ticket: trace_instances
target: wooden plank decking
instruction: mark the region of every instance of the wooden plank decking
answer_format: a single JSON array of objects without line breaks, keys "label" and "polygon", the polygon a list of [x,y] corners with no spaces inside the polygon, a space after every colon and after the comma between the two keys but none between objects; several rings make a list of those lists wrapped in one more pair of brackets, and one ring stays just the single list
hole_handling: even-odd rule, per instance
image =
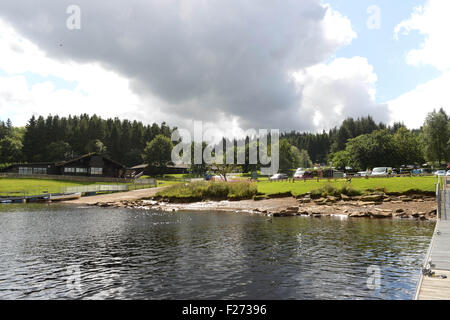
[{"label": "wooden plank decking", "polygon": [[[422,300],[450,300],[450,181],[446,181],[444,189],[441,195],[441,202],[439,216],[431,242],[429,252],[426,259],[432,272],[435,272],[433,277],[421,275],[415,297],[415,299]],[[446,278],[439,277],[442,275],[446,276]]]}]

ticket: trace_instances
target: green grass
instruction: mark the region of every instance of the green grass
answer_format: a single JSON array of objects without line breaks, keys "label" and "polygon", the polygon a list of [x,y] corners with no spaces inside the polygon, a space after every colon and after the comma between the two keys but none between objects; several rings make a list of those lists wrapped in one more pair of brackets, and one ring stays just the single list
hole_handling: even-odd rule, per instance
[{"label": "green grass", "polygon": [[41,179],[30,178],[30,179],[25,178],[15,179],[4,178],[0,178],[0,195],[7,195],[11,196],[16,195],[22,195],[26,193],[30,195],[41,194],[44,192],[55,193],[61,192],[63,188],[68,187],[88,185],[95,184],[106,184],[103,182],[78,182],[57,180]]},{"label": "green grass", "polygon": [[189,199],[194,200],[217,199],[248,199],[257,194],[257,188],[255,183],[241,182],[214,182],[198,181],[196,182],[175,184],[157,193],[155,196],[176,199]]},{"label": "green grass", "polygon": [[[19,196],[25,193],[28,195],[37,195],[45,192],[52,193],[58,193],[62,192],[64,188],[69,187],[81,186],[97,184],[101,185],[118,184],[110,182],[81,182],[58,180],[45,179],[27,178],[12,179],[6,178],[0,178],[0,196]],[[181,183],[181,181],[171,180],[157,180],[157,187]],[[145,185],[135,185],[139,188],[146,188],[151,186]]]},{"label": "green grass", "polygon": [[337,189],[349,184],[354,189],[361,192],[367,192],[379,190],[382,190],[388,193],[405,193],[414,190],[420,192],[431,192],[435,191],[435,183],[437,183],[437,178],[433,176],[428,176],[426,177],[402,177],[380,178],[371,178],[367,179],[363,178],[353,179],[350,184],[344,179],[340,179],[336,181],[332,179],[329,182],[327,179],[323,179],[318,182],[315,180],[288,182],[284,181],[278,182],[270,182],[266,180],[259,181],[257,184],[258,192],[269,195],[274,194],[290,192],[295,196],[301,195],[323,187],[328,184],[334,185]]}]

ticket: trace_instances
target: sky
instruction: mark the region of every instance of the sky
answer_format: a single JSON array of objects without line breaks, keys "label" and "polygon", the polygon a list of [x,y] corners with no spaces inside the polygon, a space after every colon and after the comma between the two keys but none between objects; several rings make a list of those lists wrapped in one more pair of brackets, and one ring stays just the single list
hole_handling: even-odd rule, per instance
[{"label": "sky", "polygon": [[285,0],[281,1],[261,0],[161,0],[98,1],[78,0],[74,8],[72,1],[41,0],[32,2],[21,0],[1,0],[0,5],[0,120],[11,119],[15,126],[24,126],[32,115],[54,115],[65,116],[84,113],[135,120],[149,123],[166,121],[170,125],[190,130],[197,121],[225,136],[238,136],[248,129],[276,129],[318,132],[339,125],[345,118],[371,115],[375,120],[390,124],[401,121],[410,128],[420,128],[428,112],[442,107],[450,113],[450,44],[448,40],[450,0],[411,0],[399,1],[377,0]]}]

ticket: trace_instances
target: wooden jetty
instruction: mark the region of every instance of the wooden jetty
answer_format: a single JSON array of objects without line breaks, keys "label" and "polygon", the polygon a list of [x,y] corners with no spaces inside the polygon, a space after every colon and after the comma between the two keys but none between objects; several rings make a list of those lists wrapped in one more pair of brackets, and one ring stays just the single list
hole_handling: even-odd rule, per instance
[{"label": "wooden jetty", "polygon": [[441,188],[438,184],[437,191],[438,217],[435,229],[422,271],[422,273],[416,291],[415,300],[450,300],[450,178],[444,177],[444,182]]}]

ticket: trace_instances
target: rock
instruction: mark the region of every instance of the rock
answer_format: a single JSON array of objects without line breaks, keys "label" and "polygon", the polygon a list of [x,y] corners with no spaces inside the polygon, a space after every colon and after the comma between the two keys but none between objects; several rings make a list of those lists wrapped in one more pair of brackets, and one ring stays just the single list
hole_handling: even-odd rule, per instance
[{"label": "rock", "polygon": [[369,213],[367,212],[354,212],[349,215],[349,217],[359,218],[368,217],[369,217]]},{"label": "rock", "polygon": [[400,208],[399,208],[394,211],[397,213],[404,213],[404,209]]},{"label": "rock", "polygon": [[340,196],[343,201],[350,201],[351,200],[350,197],[344,194],[341,194]]},{"label": "rock", "polygon": [[390,202],[394,204],[398,204],[402,203],[402,201],[396,200]]},{"label": "rock", "polygon": [[389,198],[385,198],[384,197],[383,202],[391,202],[392,201],[391,198],[387,197]]},{"label": "rock", "polygon": [[311,201],[311,199],[309,198],[303,198],[299,200],[301,203],[310,203]]},{"label": "rock", "polygon": [[392,213],[392,210],[388,209],[384,209],[376,208],[374,210],[379,212]]},{"label": "rock", "polygon": [[419,212],[415,212],[411,214],[412,217],[417,218],[421,215],[420,214]]},{"label": "rock", "polygon": [[305,210],[301,211],[299,211],[298,214],[301,215],[309,215],[309,212]]},{"label": "rock", "polygon": [[338,199],[336,197],[332,196],[328,195],[330,196],[327,196],[327,201],[330,202],[336,202]]},{"label": "rock", "polygon": [[410,198],[407,197],[403,198],[402,197],[402,202],[409,202],[414,201]]},{"label": "rock", "polygon": [[281,210],[277,212],[274,212],[273,215],[275,217],[283,217],[296,216],[297,214],[298,208],[295,212],[293,211]]},{"label": "rock", "polygon": [[313,213],[312,216],[314,218],[321,218],[322,216],[322,214],[318,213]]},{"label": "rock", "polygon": [[394,217],[399,218],[403,218],[407,217],[406,218],[408,217],[406,213],[404,212],[399,212],[401,213],[396,213],[395,212]]},{"label": "rock", "polygon": [[374,195],[370,195],[362,196],[360,200],[366,202],[375,202],[382,201],[383,199],[383,195],[377,194],[372,194]]},{"label": "rock", "polygon": [[369,213],[372,218],[378,218],[376,219],[385,218],[391,218],[392,216],[392,212],[378,211],[373,211]]}]

